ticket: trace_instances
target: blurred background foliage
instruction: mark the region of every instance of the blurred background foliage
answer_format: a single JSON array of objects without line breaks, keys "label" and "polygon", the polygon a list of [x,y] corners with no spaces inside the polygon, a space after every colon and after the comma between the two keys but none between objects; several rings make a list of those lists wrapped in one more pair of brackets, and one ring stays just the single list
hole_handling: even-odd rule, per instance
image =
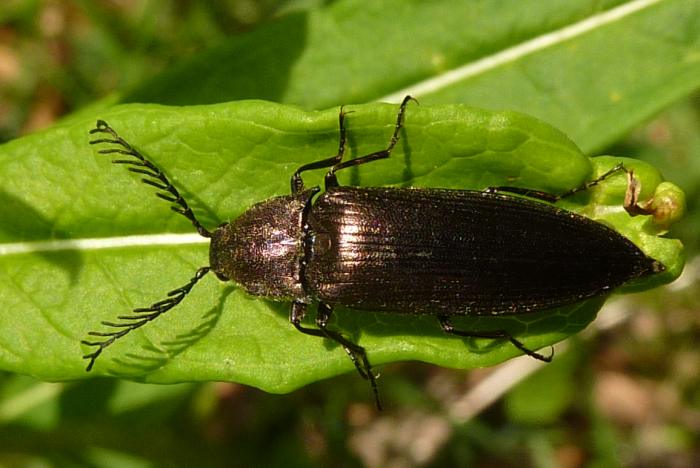
[{"label": "blurred background foliage", "polygon": [[[476,388],[491,395],[508,388],[494,368],[466,373],[414,363],[399,363],[383,367],[381,383],[388,410],[377,415],[363,381],[353,374],[314,384],[288,395],[270,395],[241,385],[221,383],[158,386],[102,379],[71,383],[49,383],[18,375],[0,374],[0,466],[327,466],[413,466],[417,465],[496,466],[700,466],[700,314],[698,310],[700,261],[698,255],[700,156],[700,96],[697,91],[682,98],[598,153],[632,155],[651,162],[688,193],[688,218],[672,232],[686,243],[689,262],[684,275],[673,285],[611,302],[593,328],[570,341],[554,362],[520,382],[502,398],[487,407]],[[0,6],[0,143],[46,127],[67,114],[138,97],[162,71],[176,69],[182,59],[215,46],[228,37],[246,35],[298,12],[326,8],[332,3],[319,0],[226,0],[219,2],[132,0],[3,0]],[[477,411],[463,411],[465,403],[476,401]]]}]

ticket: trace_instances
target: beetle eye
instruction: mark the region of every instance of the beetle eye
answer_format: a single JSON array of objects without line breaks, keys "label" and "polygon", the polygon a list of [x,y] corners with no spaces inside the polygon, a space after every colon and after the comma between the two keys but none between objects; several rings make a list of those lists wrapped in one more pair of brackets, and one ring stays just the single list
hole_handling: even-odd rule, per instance
[{"label": "beetle eye", "polygon": [[230,281],[230,278],[229,278],[223,274],[217,271],[213,270],[217,278],[221,281],[225,282]]}]

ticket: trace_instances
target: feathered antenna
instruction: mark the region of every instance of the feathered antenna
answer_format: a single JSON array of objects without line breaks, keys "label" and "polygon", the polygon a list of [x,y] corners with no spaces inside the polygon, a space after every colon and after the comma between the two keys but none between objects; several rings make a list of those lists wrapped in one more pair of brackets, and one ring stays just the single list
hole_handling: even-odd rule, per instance
[{"label": "feathered antenna", "polygon": [[[113,163],[131,166],[128,170],[135,173],[143,174],[142,182],[157,188],[156,196],[173,204],[170,209],[188,218],[200,235],[207,238],[211,238],[211,233],[200,224],[188,204],[161,170],[142,155],[126,141],[122,138],[104,121],[98,119],[96,127],[88,133],[106,135],[106,137],[91,140],[89,144],[109,144],[117,146],[98,150],[99,154],[124,154],[133,159],[120,159],[112,160]],[[93,341],[85,340],[81,341],[84,345],[98,347],[93,352],[82,356],[89,362],[86,368],[88,372],[92,369],[96,360],[103,351],[107,347],[130,332],[147,324],[180,303],[198,281],[210,271],[210,267],[201,267],[187,284],[171,291],[167,294],[168,298],[154,303],[149,307],[133,309],[133,314],[118,316],[118,322],[102,321],[103,325],[117,330],[102,332],[90,331],[88,335],[105,338],[103,340]]]},{"label": "feathered antenna", "polygon": [[118,146],[97,151],[101,154],[121,154],[130,156],[134,159],[114,159],[111,163],[133,166],[128,168],[129,171],[147,176],[141,179],[142,182],[157,188],[156,196],[173,204],[170,209],[188,218],[200,235],[207,238],[211,238],[211,233],[200,224],[188,204],[160,169],[142,155],[126,141],[122,138],[104,121],[98,120],[95,128],[91,130],[90,134],[101,134],[108,135],[108,137],[94,139],[88,142],[92,145],[105,143]]}]

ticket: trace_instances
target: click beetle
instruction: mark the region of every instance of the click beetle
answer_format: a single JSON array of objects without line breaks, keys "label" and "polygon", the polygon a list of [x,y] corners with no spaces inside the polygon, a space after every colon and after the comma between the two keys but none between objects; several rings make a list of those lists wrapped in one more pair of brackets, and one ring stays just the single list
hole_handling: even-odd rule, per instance
[{"label": "click beetle", "polygon": [[[339,142],[337,155],[301,166],[291,177],[291,195],[279,196],[257,203],[234,220],[210,231],[200,224],[190,207],[164,173],[121,137],[105,122],[98,119],[91,143],[109,145],[97,152],[125,156],[111,162],[128,166],[128,170],[143,175],[142,182],[157,188],[157,196],[171,203],[171,208],[188,219],[200,235],[210,239],[209,266],[200,268],[187,284],[168,293],[168,298],[101,324],[113,330],[88,334],[99,338],[81,341],[95,350],[83,356],[89,372],[104,349],[131,331],[141,327],[179,304],[199,280],[212,270],[221,281],[235,281],[252,295],[291,303],[290,322],[303,334],[334,340],[344,348],[361,376],[370,382],[377,406],[381,407],[375,376],[365,349],[328,325],[334,307],[338,305],[353,309],[389,313],[434,315],[445,332],[462,337],[506,339],[527,355],[545,361],[552,359],[529,348],[505,330],[472,331],[453,327],[452,316],[521,314],[553,308],[608,294],[628,281],[664,271],[664,265],[644,254],[632,241],[605,225],[551,204],[590,187],[623,170],[628,174],[629,187],[625,207],[632,215],[645,212],[636,202],[634,175],[620,164],[582,186],[557,195],[516,187],[491,187],[484,191],[425,188],[342,187],[337,180],[336,172],[389,157],[399,138],[407,106],[412,98],[408,95],[400,105],[391,139],[385,149],[344,161],[346,141],[345,111],[339,112]],[[327,168],[323,194],[319,187],[306,188],[301,176],[305,171]],[[308,307],[317,304],[315,328],[301,324]]]}]

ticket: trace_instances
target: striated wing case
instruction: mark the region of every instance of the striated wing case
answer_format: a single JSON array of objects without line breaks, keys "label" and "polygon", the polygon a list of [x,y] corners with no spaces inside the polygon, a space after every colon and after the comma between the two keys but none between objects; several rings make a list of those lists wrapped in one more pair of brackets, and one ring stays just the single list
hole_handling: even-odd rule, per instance
[{"label": "striated wing case", "polygon": [[321,195],[308,214],[310,256],[304,270],[304,283],[309,295],[320,301],[360,309],[409,313],[454,314],[499,314],[520,313],[559,306],[606,293],[627,281],[664,269],[659,263],[648,257],[624,236],[600,223],[544,203],[507,195],[458,190],[336,187]]}]

